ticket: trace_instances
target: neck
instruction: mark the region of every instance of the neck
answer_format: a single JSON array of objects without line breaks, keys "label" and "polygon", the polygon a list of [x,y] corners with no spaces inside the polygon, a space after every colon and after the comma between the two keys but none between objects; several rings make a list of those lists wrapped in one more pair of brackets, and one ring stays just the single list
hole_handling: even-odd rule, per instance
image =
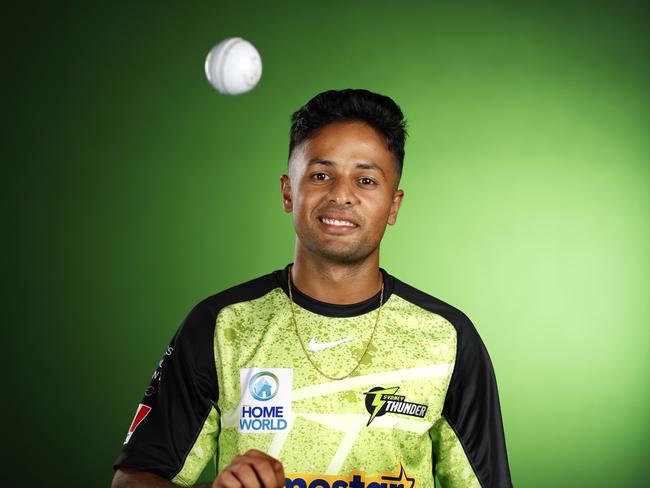
[{"label": "neck", "polygon": [[363,301],[378,293],[382,285],[383,277],[379,268],[379,249],[363,260],[353,263],[344,263],[332,261],[319,256],[315,256],[297,245],[294,258],[294,263],[290,270],[292,283],[302,292],[317,300],[334,304],[349,304]]}]

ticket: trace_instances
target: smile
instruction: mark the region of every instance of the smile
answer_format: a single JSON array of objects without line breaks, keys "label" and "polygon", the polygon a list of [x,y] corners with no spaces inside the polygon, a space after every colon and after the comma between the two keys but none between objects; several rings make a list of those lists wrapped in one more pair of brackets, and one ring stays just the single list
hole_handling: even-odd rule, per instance
[{"label": "smile", "polygon": [[323,223],[327,225],[335,226],[340,227],[358,227],[357,225],[349,221],[327,218],[320,218],[319,220]]}]

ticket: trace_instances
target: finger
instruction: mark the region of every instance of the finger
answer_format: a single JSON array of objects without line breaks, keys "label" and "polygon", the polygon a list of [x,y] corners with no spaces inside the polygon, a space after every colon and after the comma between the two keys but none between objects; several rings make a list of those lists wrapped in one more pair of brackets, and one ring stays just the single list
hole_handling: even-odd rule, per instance
[{"label": "finger", "polygon": [[283,467],[281,462],[277,459],[273,457],[262,451],[255,449],[251,449],[245,453],[245,456],[264,458],[268,459],[271,463],[273,470],[282,470]]},{"label": "finger", "polygon": [[219,475],[213,484],[213,488],[221,488],[219,487],[228,488],[242,488],[242,485],[235,475],[227,469],[224,469]]},{"label": "finger", "polygon": [[268,460],[273,462],[273,464],[281,464],[277,459],[262,451],[255,449],[249,449],[244,455],[244,456],[261,458],[268,459]]},{"label": "finger", "polygon": [[247,456],[260,457],[269,458],[274,459],[266,453],[262,451],[255,449],[250,449],[243,455]]},{"label": "finger", "polygon": [[251,457],[252,461],[251,464],[255,470],[258,477],[265,488],[277,488],[277,481],[275,471],[273,467],[273,463],[274,459],[267,456],[265,457]]},{"label": "finger", "polygon": [[274,472],[276,477],[277,485],[277,486],[281,488],[285,487],[286,480],[285,478],[285,474],[283,466],[281,462],[277,461],[276,467],[275,465],[274,468]]},{"label": "finger", "polygon": [[244,488],[262,488],[262,486],[253,467],[247,462],[239,463],[232,465],[228,468],[230,472],[234,474]]},{"label": "finger", "polygon": [[[278,460],[267,454],[266,453],[256,449],[251,449],[245,453],[245,456],[255,457],[268,459],[271,463],[274,473],[276,485],[275,486],[283,487],[286,481],[285,479],[285,475],[282,463]],[[265,488],[271,488],[267,486],[265,481]]]}]

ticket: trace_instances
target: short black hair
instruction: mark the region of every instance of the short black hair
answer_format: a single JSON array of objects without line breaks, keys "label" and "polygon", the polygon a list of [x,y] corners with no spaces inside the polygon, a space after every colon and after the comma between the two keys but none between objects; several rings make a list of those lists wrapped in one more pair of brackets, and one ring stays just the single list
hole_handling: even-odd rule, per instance
[{"label": "short black hair", "polygon": [[368,124],[380,133],[384,138],[387,146],[393,155],[398,168],[398,175],[401,176],[405,151],[404,145],[407,134],[406,129],[406,121],[400,107],[390,97],[382,95],[363,89],[345,89],[341,90],[329,90],[318,94],[297,111],[293,113],[291,119],[292,123],[290,133],[289,160],[295,147],[314,134],[319,129],[331,123],[350,121],[360,121]]}]

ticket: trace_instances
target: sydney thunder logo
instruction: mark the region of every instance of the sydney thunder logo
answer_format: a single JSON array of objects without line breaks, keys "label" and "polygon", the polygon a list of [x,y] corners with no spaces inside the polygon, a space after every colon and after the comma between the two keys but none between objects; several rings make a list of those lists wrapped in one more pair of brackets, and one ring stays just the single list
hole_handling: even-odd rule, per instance
[{"label": "sydney thunder logo", "polygon": [[382,388],[384,387],[375,387],[365,393],[365,404],[366,408],[370,415],[367,426],[378,416],[382,416],[388,413],[393,413],[423,418],[427,410],[427,405],[419,404],[405,401],[405,396],[396,394],[400,387]]}]

